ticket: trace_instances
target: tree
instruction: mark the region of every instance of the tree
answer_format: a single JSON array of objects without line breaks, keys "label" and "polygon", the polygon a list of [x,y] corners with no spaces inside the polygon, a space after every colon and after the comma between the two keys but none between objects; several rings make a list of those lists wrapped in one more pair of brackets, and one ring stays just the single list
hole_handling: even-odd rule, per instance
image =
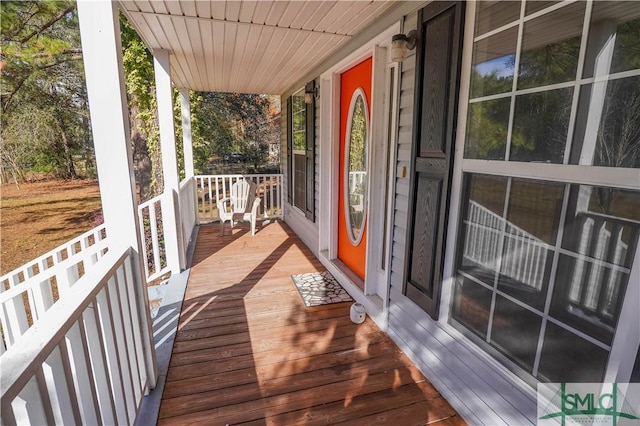
[{"label": "tree", "polygon": [[[3,180],[10,175],[16,182],[27,178],[30,171],[44,172],[63,178],[79,177],[78,164],[83,163],[87,172],[95,172],[92,138],[89,128],[89,116],[76,7],[72,0],[47,0],[43,1],[2,1],[2,89],[1,100],[3,124],[1,162]],[[204,173],[213,157],[223,158],[231,152],[240,152],[257,168],[266,161],[269,145],[277,145],[279,141],[279,108],[274,108],[273,98],[263,95],[204,93],[191,92],[190,96],[192,111],[192,135],[196,173]],[[141,201],[163,191],[163,183],[153,57],[133,28],[121,17],[121,30],[125,79],[128,98],[135,173]],[[177,150],[182,161],[181,113],[176,90],[174,90]]]},{"label": "tree", "polygon": [[68,1],[2,1],[2,44],[3,48],[2,91],[1,98],[3,127],[2,132],[2,163],[3,171],[9,170],[14,179],[23,179],[25,171],[30,170],[52,173],[56,177],[74,179],[78,177],[74,157],[80,155],[91,164],[92,142],[88,126],[88,110],[77,18],[75,3]]},{"label": "tree", "polygon": [[140,201],[145,200],[161,193],[163,189],[162,164],[159,142],[159,133],[153,57],[142,40],[128,22],[125,17],[121,15],[120,24],[123,55],[123,64],[129,108],[131,139],[133,151],[134,171],[138,187]]},{"label": "tree", "polygon": [[[228,158],[233,153],[240,153],[245,161],[253,166],[255,171],[269,160],[269,145],[279,145],[280,135],[279,127],[280,111],[276,98],[267,95],[228,93],[203,92],[199,94],[202,100],[197,109],[193,108],[193,116],[198,125],[194,126],[194,157],[198,158],[196,168],[202,171],[206,164],[212,156],[221,159]],[[196,139],[198,144],[196,149]]]}]

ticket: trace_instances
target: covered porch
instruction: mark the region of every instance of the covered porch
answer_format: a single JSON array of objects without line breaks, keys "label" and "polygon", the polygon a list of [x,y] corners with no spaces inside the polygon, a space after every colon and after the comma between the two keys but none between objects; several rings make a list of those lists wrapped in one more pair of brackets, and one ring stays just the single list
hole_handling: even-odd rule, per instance
[{"label": "covered porch", "polygon": [[[263,225],[253,238],[247,224],[240,224],[220,238],[218,225],[200,227],[159,413],[158,424],[334,424],[345,422],[352,424],[423,424],[454,425],[465,424],[451,407],[388,337],[369,318],[361,325],[352,324],[349,317],[350,302],[306,308],[290,275],[326,270],[320,262],[284,222],[277,221]],[[152,418],[140,418],[139,424],[154,423]]]},{"label": "covered porch", "polygon": [[[599,130],[624,128],[620,122],[599,119],[610,106],[626,110],[626,87],[639,87],[636,42],[627,24],[640,13],[632,2],[521,2],[303,1],[79,0],[78,14],[105,224],[0,278],[2,424],[143,424],[240,423],[459,424],[465,419],[472,424],[536,424],[537,382],[628,382],[640,374],[638,315],[640,265],[637,143],[617,163],[596,159],[596,148],[615,151],[619,141],[598,142]],[[282,120],[283,174],[263,176],[202,176],[194,169],[189,91],[272,93],[286,100],[287,118]],[[164,192],[140,206],[137,202],[120,39],[120,13],[130,21],[153,54]],[[367,221],[340,208],[342,201],[359,213],[359,193],[346,191],[348,157],[346,122],[355,120],[358,88],[341,93],[343,76],[364,62],[371,103],[371,143],[359,158],[371,163]],[[216,203],[235,179],[254,179],[263,200],[261,217],[280,221],[260,224],[253,238],[244,224],[220,237],[220,228],[203,224],[217,216]],[[349,304],[304,308],[290,275],[326,269],[366,308],[370,319],[357,327],[348,320]],[[555,46],[575,46],[570,76],[518,87],[522,54],[534,56],[552,34]],[[153,341],[159,331],[150,312],[147,283],[166,274],[188,286],[171,317],[178,331],[175,340]],[[474,94],[474,76],[488,58],[474,53],[496,39],[508,46],[500,63],[510,69],[504,92]],[[470,123],[476,106],[499,104],[500,135],[495,154],[474,152],[482,145]],[[339,255],[340,242],[356,247],[368,236],[358,257],[368,270],[356,271]],[[530,122],[531,153],[517,154],[522,139],[513,137],[520,122]],[[173,90],[180,90],[182,149],[177,148]],[[157,417],[142,405],[145,395],[157,397],[164,390]],[[535,130],[555,120],[553,148]],[[558,99],[548,116],[538,113],[537,99]],[[419,34],[415,51],[404,55],[413,30]],[[565,20],[576,33],[547,31]],[[531,61],[532,68],[545,75],[551,66],[543,61]],[[520,116],[518,103],[531,98],[531,111]],[[393,59],[394,41],[401,41],[402,59]],[[429,44],[458,47],[445,54]],[[340,221],[365,223],[348,231]],[[602,40],[591,47],[590,33]],[[429,377],[437,391],[414,366]]]}]

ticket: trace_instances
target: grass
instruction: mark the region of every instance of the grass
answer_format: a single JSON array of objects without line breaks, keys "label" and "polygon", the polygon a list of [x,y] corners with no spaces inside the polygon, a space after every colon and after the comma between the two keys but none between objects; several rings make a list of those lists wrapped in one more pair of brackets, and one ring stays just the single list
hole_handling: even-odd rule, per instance
[{"label": "grass", "polygon": [[0,188],[0,275],[7,273],[83,233],[94,227],[93,220],[102,208],[98,183],[94,180],[81,180],[79,181],[50,181],[20,184],[19,189],[13,184],[4,184]]}]

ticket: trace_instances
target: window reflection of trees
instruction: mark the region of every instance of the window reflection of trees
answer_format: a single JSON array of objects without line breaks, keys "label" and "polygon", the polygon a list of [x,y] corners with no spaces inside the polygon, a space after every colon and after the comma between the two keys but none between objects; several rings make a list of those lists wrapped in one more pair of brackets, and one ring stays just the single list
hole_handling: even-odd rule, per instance
[{"label": "window reflection of trees", "polygon": [[575,80],[578,61],[578,57],[581,41],[580,36],[528,50],[524,50],[521,54],[518,75],[518,89],[522,89],[543,86]]},{"label": "window reflection of trees", "polygon": [[366,154],[365,150],[366,140],[366,121],[364,104],[364,100],[362,96],[358,96],[357,100],[356,100],[352,117],[350,132],[349,159],[349,170],[353,172],[366,170]]},{"label": "window reflection of trees", "polygon": [[304,98],[304,92],[302,91],[292,96],[292,107],[293,115],[292,113],[293,123],[293,146],[294,150],[306,150],[306,106]]},{"label": "window reflection of trees", "polygon": [[593,165],[613,167],[640,167],[640,77],[633,78],[619,79],[608,83],[606,99],[602,113],[602,118],[597,137],[597,146]]},{"label": "window reflection of trees", "polygon": [[293,204],[300,209],[304,211],[306,208],[306,176],[307,172],[306,168],[307,130],[306,110],[307,108],[304,97],[304,90],[301,90],[292,96],[292,103],[291,107],[292,117],[292,139],[293,150],[292,154],[293,200]]},{"label": "window reflection of trees", "polygon": [[573,93],[573,88],[567,88],[524,95],[519,95],[516,100],[511,147],[510,161],[538,161],[556,163],[562,163],[564,155],[570,116]]},{"label": "window reflection of trees", "polygon": [[356,242],[360,240],[360,236],[364,225],[365,211],[365,199],[367,188],[367,118],[364,97],[359,93],[353,105],[353,110],[350,116],[351,119],[348,130],[348,210],[349,222],[348,226],[353,241]]},{"label": "window reflection of trees", "polygon": [[[474,45],[471,74],[471,99],[476,100],[469,104],[465,158],[480,159],[564,163],[568,135],[572,134],[570,162],[576,164],[616,167],[640,167],[640,78],[636,75],[640,66],[640,3],[628,2],[594,2],[588,40],[582,40],[582,23],[586,4],[578,2],[524,23],[522,45],[517,72],[518,78],[516,96],[511,97],[515,59],[516,26],[477,41]],[[582,42],[587,43],[584,64],[584,78],[597,78],[596,82],[586,81],[581,83],[579,107],[573,131],[569,127],[575,89],[570,87],[547,89],[546,86],[559,84],[568,85],[576,79],[580,47]],[[484,96],[504,94],[497,99],[482,100]],[[509,117],[512,99],[516,99],[513,116]],[[511,119],[512,125],[511,139],[506,140]],[[633,73],[620,79],[621,72]],[[560,21],[565,22],[561,28],[555,24]]]},{"label": "window reflection of trees", "polygon": [[505,149],[507,141],[507,133],[509,117],[510,102],[510,98],[505,98],[474,103],[469,105],[469,116],[467,124],[467,141],[465,145],[465,158],[471,158],[501,160],[505,159]]}]

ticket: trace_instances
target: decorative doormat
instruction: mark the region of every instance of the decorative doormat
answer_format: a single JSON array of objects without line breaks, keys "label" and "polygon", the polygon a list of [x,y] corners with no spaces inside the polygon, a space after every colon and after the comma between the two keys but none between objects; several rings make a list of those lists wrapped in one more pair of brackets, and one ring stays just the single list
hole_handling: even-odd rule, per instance
[{"label": "decorative doormat", "polygon": [[337,303],[348,302],[352,302],[353,300],[332,275],[327,271],[322,272],[317,272],[302,274],[292,275],[292,279],[302,298],[306,307],[310,307]]}]

